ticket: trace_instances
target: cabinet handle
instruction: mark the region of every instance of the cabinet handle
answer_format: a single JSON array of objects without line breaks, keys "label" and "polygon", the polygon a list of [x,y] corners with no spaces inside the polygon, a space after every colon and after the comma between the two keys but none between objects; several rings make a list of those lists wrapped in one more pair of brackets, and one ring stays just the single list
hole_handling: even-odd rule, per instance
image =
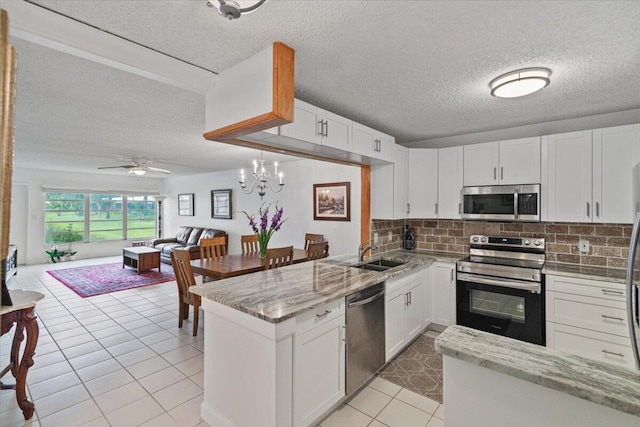
[{"label": "cabinet handle", "polygon": [[328,124],[329,124],[328,120],[325,120],[324,123],[325,124],[324,137],[328,137]]},{"label": "cabinet handle", "polygon": [[601,352],[608,355],[612,355],[624,358],[625,357],[624,354],[615,352],[612,352],[605,349],[604,349],[600,351],[603,351]]},{"label": "cabinet handle", "polygon": [[438,212],[438,203],[435,203],[435,213],[437,216]]},{"label": "cabinet handle", "polygon": [[501,169],[500,175],[500,179],[503,180],[503,175],[504,175],[503,171],[504,173],[504,169],[503,167],[499,168]]},{"label": "cabinet handle", "polygon": [[606,315],[601,315],[602,318],[606,320],[614,320],[622,322],[625,320],[623,318],[610,316]]},{"label": "cabinet handle", "polygon": [[462,214],[462,205],[460,202],[458,208],[459,214]]},{"label": "cabinet handle", "polygon": [[318,120],[317,123],[318,124],[317,129],[317,136],[322,136],[323,134],[323,120]]},{"label": "cabinet handle", "polygon": [[595,203],[596,213],[596,217],[598,218],[600,217],[599,208],[599,202],[597,202]]},{"label": "cabinet handle", "polygon": [[493,169],[494,178],[494,182],[497,178],[497,169],[495,166]]},{"label": "cabinet handle", "polygon": [[587,217],[590,218],[590,203],[588,202],[586,203],[587,209]]},{"label": "cabinet handle", "polygon": [[451,280],[450,278],[451,283],[452,282],[454,281],[454,272],[452,268],[450,271]]},{"label": "cabinet handle", "polygon": [[606,295],[620,295],[620,296],[624,295],[624,292],[622,291],[618,291],[605,289],[601,289],[601,292]]},{"label": "cabinet handle", "polygon": [[411,290],[408,294],[408,298],[409,304],[410,306],[412,302],[412,297]]},{"label": "cabinet handle", "polygon": [[406,293],[404,294],[405,298],[405,306],[408,306],[408,293]]},{"label": "cabinet handle", "polygon": [[379,151],[378,142],[380,140],[376,139],[374,141],[374,152],[378,152]]},{"label": "cabinet handle", "polygon": [[407,203],[407,214],[410,214],[410,203]]},{"label": "cabinet handle", "polygon": [[346,333],[346,326],[342,325],[344,326],[341,326],[341,333],[342,339],[341,337],[342,342],[346,342],[346,337],[345,339]]},{"label": "cabinet handle", "polygon": [[316,314],[316,318],[319,319],[325,317],[333,311],[330,310],[324,310],[326,311],[322,314]]}]

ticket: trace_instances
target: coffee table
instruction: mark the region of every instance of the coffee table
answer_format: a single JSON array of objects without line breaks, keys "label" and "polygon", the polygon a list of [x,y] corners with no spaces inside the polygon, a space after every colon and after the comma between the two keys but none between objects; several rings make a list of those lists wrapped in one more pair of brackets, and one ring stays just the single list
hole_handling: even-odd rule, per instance
[{"label": "coffee table", "polygon": [[160,250],[147,247],[128,247],[123,249],[123,268],[126,266],[131,267],[136,269],[138,274],[142,271],[146,271],[157,267],[159,272],[161,271]]}]

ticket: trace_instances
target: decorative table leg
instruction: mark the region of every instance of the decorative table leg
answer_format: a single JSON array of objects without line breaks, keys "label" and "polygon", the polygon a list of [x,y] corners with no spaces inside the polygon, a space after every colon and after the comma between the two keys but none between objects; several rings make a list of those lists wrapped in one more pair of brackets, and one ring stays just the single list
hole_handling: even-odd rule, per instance
[{"label": "decorative table leg", "polygon": [[16,397],[19,406],[22,410],[25,420],[29,419],[33,416],[34,410],[34,404],[27,399],[26,390],[26,380],[28,369],[34,364],[33,359],[39,335],[39,328],[33,308],[23,311],[19,325],[22,323],[23,327],[26,331],[26,344],[18,370],[18,374],[16,378]]},{"label": "decorative table leg", "polygon": [[14,334],[10,355],[11,371],[12,375],[16,378],[18,377],[19,365],[19,354],[20,346],[24,338],[24,327],[19,320],[16,323],[16,328]]}]

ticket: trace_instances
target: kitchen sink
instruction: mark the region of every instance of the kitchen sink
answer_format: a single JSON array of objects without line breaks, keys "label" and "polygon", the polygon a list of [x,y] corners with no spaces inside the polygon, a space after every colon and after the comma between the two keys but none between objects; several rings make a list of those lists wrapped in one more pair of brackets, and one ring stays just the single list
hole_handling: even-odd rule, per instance
[{"label": "kitchen sink", "polygon": [[378,259],[378,260],[362,263],[356,264],[351,267],[367,270],[374,271],[383,271],[399,266],[403,265],[405,263],[386,259]]}]

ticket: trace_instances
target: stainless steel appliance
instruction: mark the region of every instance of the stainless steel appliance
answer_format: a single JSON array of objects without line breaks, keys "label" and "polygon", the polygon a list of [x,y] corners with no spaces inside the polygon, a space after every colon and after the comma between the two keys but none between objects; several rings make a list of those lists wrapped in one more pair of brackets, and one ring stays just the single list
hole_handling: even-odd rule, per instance
[{"label": "stainless steel appliance", "polygon": [[384,284],[380,283],[346,297],[346,394],[349,395],[357,390],[371,378],[385,364],[385,336],[384,301]]},{"label": "stainless steel appliance", "polygon": [[462,200],[462,218],[476,220],[507,221],[540,222],[540,184],[531,184],[529,185],[499,186],[485,186],[463,187],[461,194]]},{"label": "stainless steel appliance", "polygon": [[474,235],[470,237],[470,256],[457,262],[456,301],[457,324],[545,346],[545,319],[544,278],[542,271],[545,258],[545,242],[543,238],[526,238],[494,237]]},{"label": "stainless steel appliance", "polygon": [[626,290],[627,300],[627,308],[632,350],[634,356],[636,368],[640,370],[640,355],[639,351],[640,343],[640,324],[639,301],[640,271],[640,214],[637,214],[632,234],[627,265]]}]

